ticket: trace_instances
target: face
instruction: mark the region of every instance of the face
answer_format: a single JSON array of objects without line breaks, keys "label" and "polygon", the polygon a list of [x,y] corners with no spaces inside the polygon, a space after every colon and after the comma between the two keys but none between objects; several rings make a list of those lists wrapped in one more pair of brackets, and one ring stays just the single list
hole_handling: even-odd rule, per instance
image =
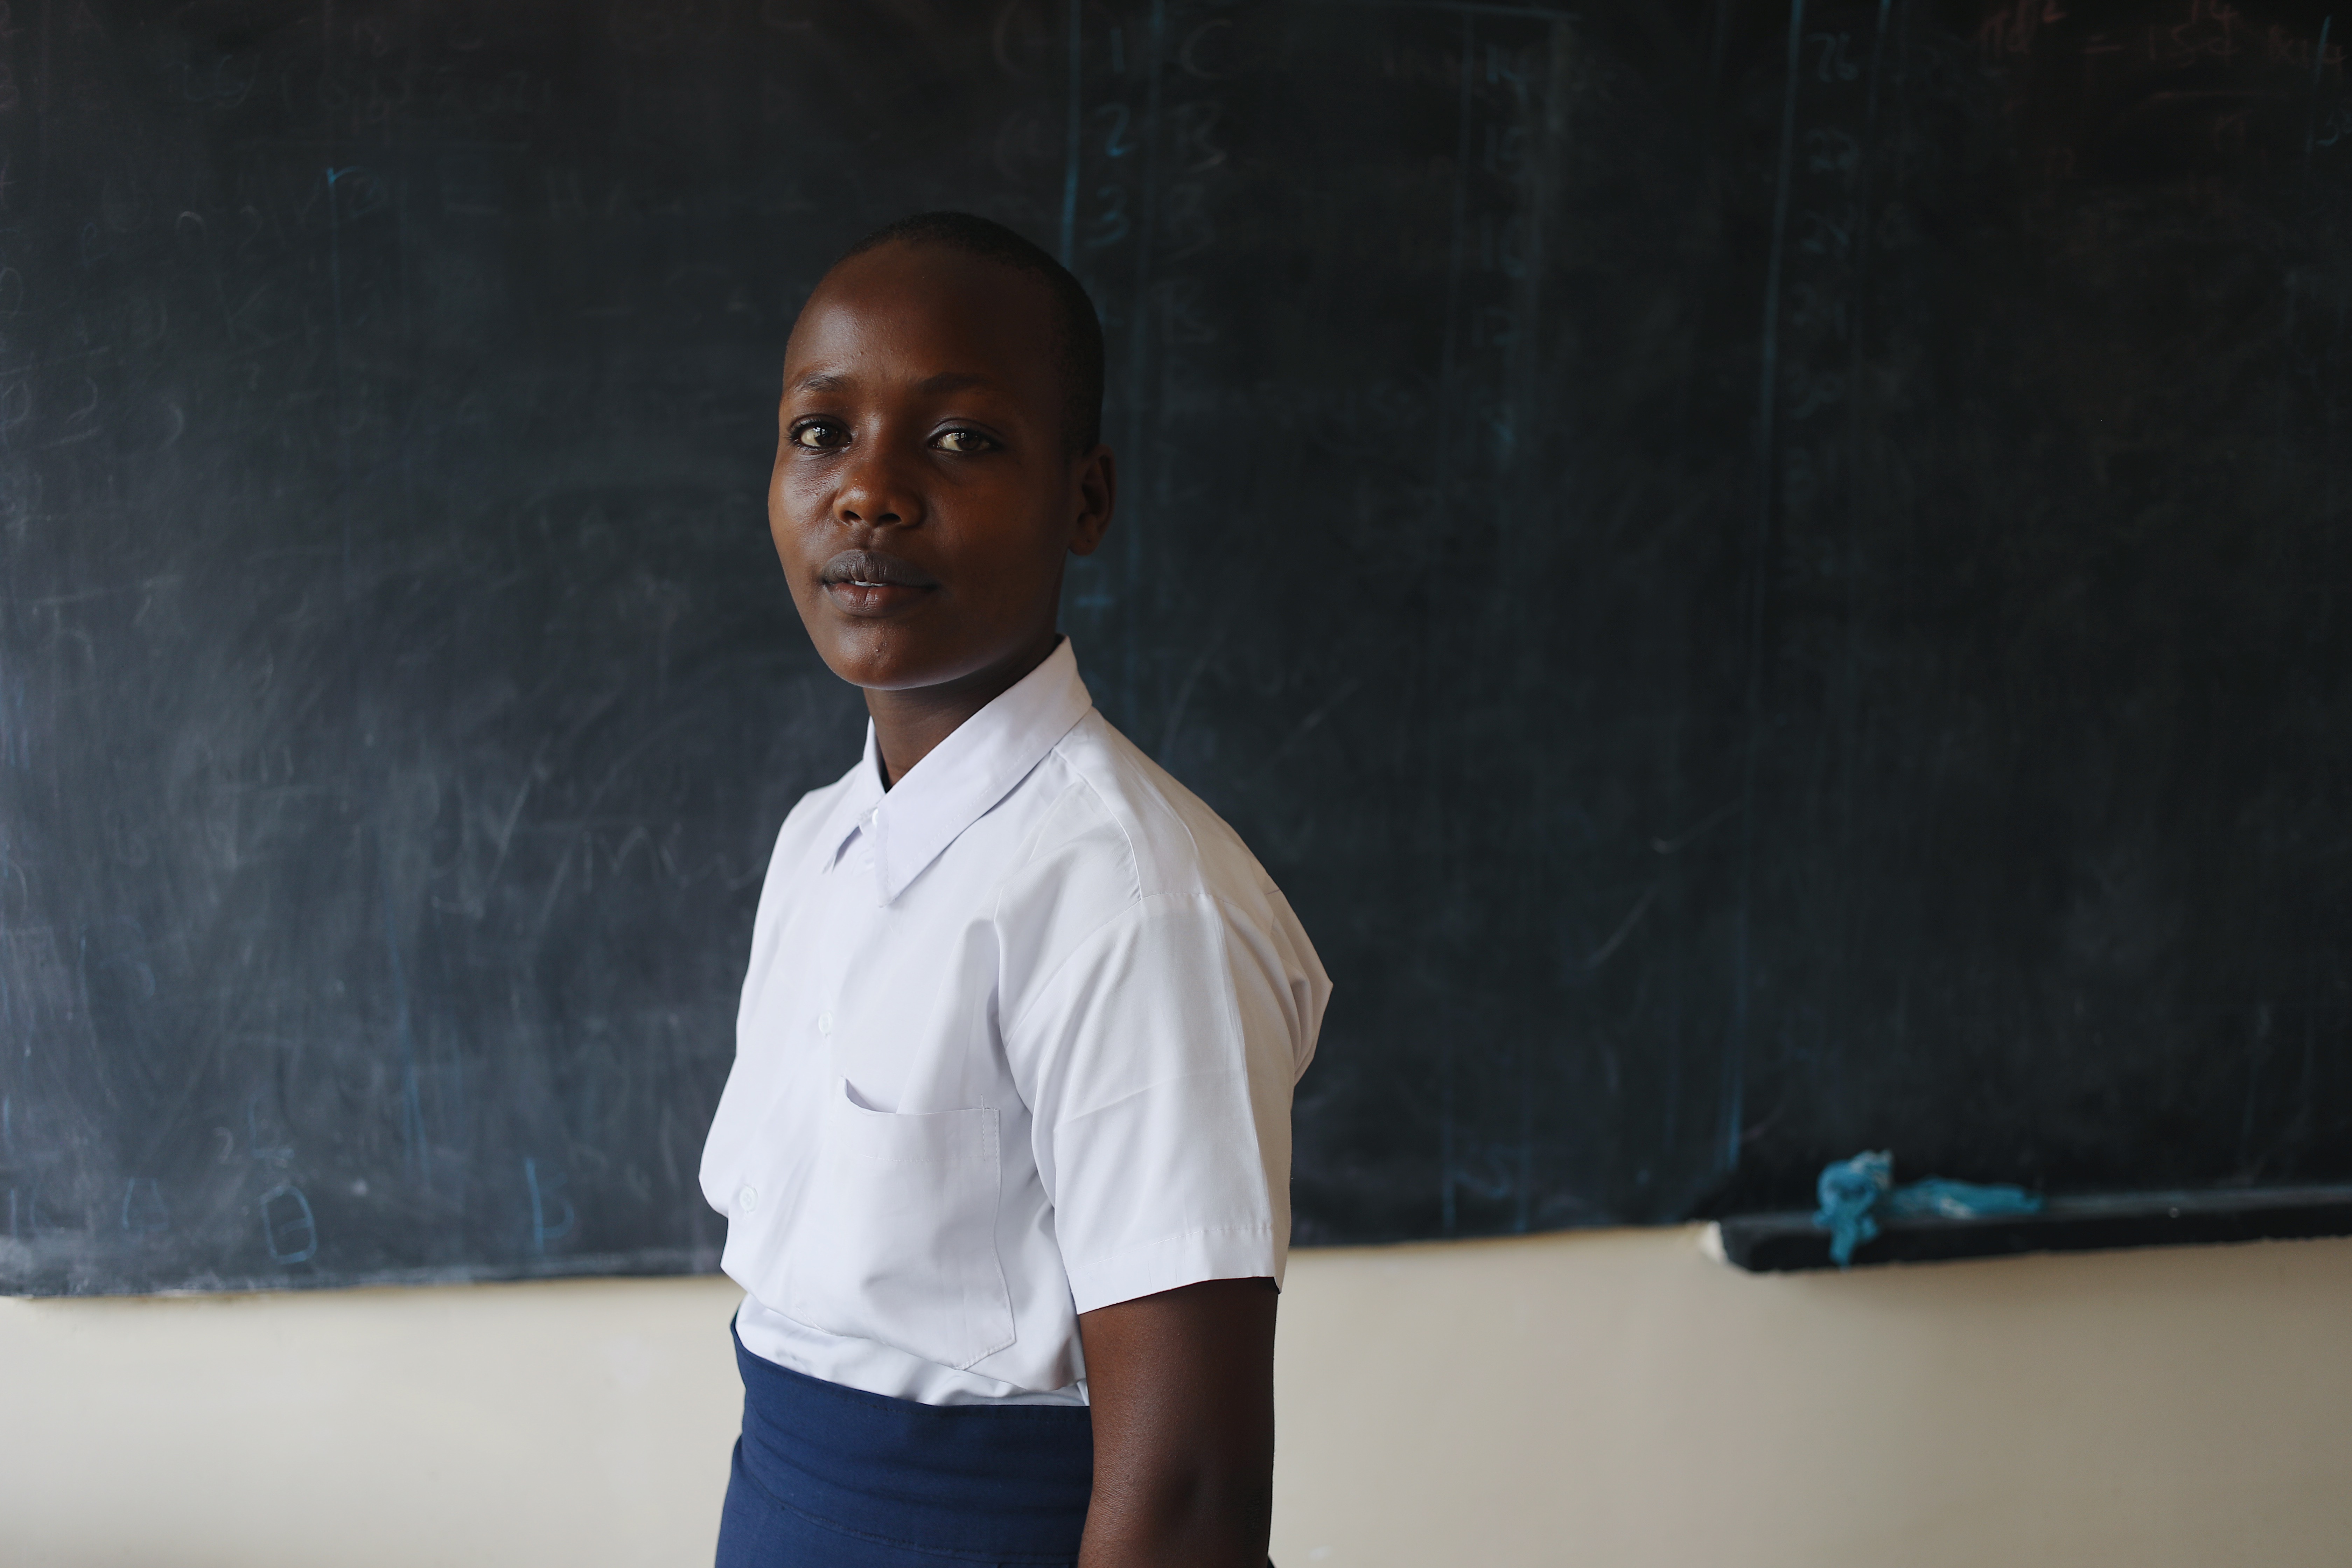
[{"label": "face", "polygon": [[803,620],[825,663],[843,679],[874,692],[954,687],[1023,673],[1050,650],[1065,560],[1097,547],[1110,516],[1114,481],[1108,451],[1070,452],[1050,298],[1043,286],[1013,267],[941,248],[892,244],[849,259],[826,277],[802,312],[787,347],[778,450],[768,499],[772,535]]}]

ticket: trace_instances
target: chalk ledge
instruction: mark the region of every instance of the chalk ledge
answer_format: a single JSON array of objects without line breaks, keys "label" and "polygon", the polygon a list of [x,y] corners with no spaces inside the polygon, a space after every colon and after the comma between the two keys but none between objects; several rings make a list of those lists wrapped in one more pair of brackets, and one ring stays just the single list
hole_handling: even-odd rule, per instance
[{"label": "chalk ledge", "polygon": [[[2042,1253],[2352,1236],[2352,1185],[2087,1195],[2052,1199],[2040,1213],[1958,1219],[1926,1216],[1882,1221],[1882,1233],[1855,1253],[1854,1268]],[[1727,1216],[1702,1230],[1698,1246],[1707,1256],[1750,1272],[1788,1272],[1832,1268],[1829,1231],[1814,1225],[1810,1210]]]}]

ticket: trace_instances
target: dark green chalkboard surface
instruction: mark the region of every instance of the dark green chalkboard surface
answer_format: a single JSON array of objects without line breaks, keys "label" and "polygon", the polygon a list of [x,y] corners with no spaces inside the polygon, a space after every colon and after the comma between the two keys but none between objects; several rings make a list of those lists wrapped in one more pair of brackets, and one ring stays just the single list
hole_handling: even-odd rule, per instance
[{"label": "dark green chalkboard surface", "polygon": [[1114,544],[1073,577],[1066,622],[1102,708],[1238,826],[1294,898],[1339,986],[1298,1112],[1298,1238],[1315,1244],[1648,1221],[1804,1204],[1822,1161],[1888,1146],[1906,1170],[2079,1193],[2352,1181],[2352,11],[2320,3],[1598,0],[1580,5],[1160,1],[15,2],[0,36],[0,1289],[100,1292],[710,1268],[722,1236],[694,1185],[767,847],[790,803],[855,759],[861,712],[802,638],[762,531],[775,374],[795,306],[839,246],[909,209],[961,206],[1008,220],[1070,258],[1105,314],[1125,494]]}]

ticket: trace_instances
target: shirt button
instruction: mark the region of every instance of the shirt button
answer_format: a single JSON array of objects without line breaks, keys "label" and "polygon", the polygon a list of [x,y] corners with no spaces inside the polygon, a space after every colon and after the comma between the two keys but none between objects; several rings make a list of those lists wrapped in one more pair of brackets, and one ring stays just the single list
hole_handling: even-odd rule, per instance
[{"label": "shirt button", "polygon": [[737,1198],[738,1209],[747,1214],[756,1211],[758,1201],[758,1192],[753,1186],[746,1185],[739,1192]]},{"label": "shirt button", "polygon": [[818,1015],[815,1021],[818,1031],[822,1034],[829,1035],[832,1031],[834,1019],[831,1011],[823,1011]]}]

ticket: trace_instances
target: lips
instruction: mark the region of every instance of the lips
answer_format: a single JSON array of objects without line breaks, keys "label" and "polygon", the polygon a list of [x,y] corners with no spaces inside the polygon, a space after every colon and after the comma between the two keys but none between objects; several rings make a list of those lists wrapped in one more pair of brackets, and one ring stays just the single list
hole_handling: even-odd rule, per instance
[{"label": "lips", "polygon": [[859,549],[841,552],[827,561],[819,572],[819,583],[840,607],[860,615],[887,614],[919,603],[940,585],[935,577],[912,563],[877,550]]}]

